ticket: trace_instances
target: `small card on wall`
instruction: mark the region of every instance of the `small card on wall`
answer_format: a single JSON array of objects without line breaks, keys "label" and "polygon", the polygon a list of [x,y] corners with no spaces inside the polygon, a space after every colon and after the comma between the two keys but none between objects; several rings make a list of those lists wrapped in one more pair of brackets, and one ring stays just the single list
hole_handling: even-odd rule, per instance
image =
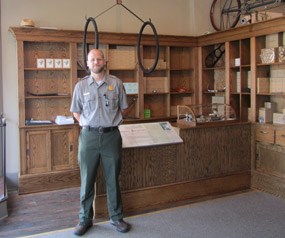
[{"label": "small card on wall", "polygon": [[63,68],[70,68],[70,59],[62,59],[62,64]]},{"label": "small card on wall", "polygon": [[62,59],[54,59],[54,64],[55,68],[62,68]]},{"label": "small card on wall", "polygon": [[46,68],[54,68],[54,59],[50,58],[47,58],[46,61]]},{"label": "small card on wall", "polygon": [[41,58],[38,58],[37,61],[37,68],[45,68],[45,59]]}]

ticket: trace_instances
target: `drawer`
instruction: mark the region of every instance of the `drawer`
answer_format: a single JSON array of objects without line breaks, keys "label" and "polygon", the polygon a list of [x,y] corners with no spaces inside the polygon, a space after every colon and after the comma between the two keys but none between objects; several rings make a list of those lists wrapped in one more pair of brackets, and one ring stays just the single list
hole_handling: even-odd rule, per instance
[{"label": "drawer", "polygon": [[285,129],[276,129],[276,139],[275,143],[281,145],[285,146]]},{"label": "drawer", "polygon": [[274,144],[274,128],[272,127],[260,127],[262,126],[255,128],[255,136],[257,141],[265,142]]}]

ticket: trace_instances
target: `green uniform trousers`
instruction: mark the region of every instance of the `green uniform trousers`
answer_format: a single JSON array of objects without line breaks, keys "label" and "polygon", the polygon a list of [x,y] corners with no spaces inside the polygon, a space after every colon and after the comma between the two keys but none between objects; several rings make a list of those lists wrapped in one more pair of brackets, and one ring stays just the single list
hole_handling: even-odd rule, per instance
[{"label": "green uniform trousers", "polygon": [[106,183],[107,197],[108,210],[110,218],[115,221],[123,218],[122,206],[119,182],[119,175],[121,167],[122,151],[122,138],[119,129],[105,133],[101,133],[83,128],[80,133],[79,140],[78,158],[80,169],[81,180],[80,197],[80,211],[79,216],[80,222],[84,222],[92,220],[94,215],[93,206],[95,186],[95,181],[99,165],[102,164]]}]

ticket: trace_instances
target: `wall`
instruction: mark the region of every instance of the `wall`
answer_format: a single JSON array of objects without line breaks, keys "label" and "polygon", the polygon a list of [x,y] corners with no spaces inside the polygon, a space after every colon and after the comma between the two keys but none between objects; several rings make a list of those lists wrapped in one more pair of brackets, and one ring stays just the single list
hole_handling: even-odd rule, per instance
[{"label": "wall", "polygon": [[[16,43],[14,38],[8,30],[10,26],[18,26],[23,18],[30,18],[34,20],[36,27],[54,27],[61,29],[83,30],[84,25],[86,21],[85,17],[95,17],[112,6],[112,8],[102,15],[96,18],[99,31],[111,32],[138,33],[141,27],[142,22],[121,6],[116,4],[116,0],[85,0],[81,1],[75,0],[51,0],[47,1],[31,0],[20,1],[18,0],[1,0],[1,12],[2,66],[2,81],[0,80],[0,110],[2,104],[4,113],[7,120],[7,169],[8,185],[10,190],[17,186],[17,176],[19,169],[18,99],[16,47]],[[123,4],[138,16],[145,21],[150,18],[157,30],[158,34],[177,35],[200,35],[209,30],[209,11],[212,0],[154,0],[122,0]],[[147,27],[143,33],[152,33]],[[1,87],[1,82],[3,85],[3,90]],[[3,96],[3,103],[1,102]]]}]

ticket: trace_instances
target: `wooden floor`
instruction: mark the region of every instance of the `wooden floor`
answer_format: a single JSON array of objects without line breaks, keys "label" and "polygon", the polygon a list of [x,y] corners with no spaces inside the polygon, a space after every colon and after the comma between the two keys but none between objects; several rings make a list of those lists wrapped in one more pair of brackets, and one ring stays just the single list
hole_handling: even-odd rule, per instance
[{"label": "wooden floor", "polygon": [[67,189],[49,192],[38,193],[25,195],[18,195],[17,192],[12,192],[8,193],[8,199],[7,203],[8,209],[8,217],[1,220],[0,223],[0,237],[15,237],[35,234],[68,228],[74,227],[78,223],[79,201],[79,188],[73,188],[71,189]]}]

